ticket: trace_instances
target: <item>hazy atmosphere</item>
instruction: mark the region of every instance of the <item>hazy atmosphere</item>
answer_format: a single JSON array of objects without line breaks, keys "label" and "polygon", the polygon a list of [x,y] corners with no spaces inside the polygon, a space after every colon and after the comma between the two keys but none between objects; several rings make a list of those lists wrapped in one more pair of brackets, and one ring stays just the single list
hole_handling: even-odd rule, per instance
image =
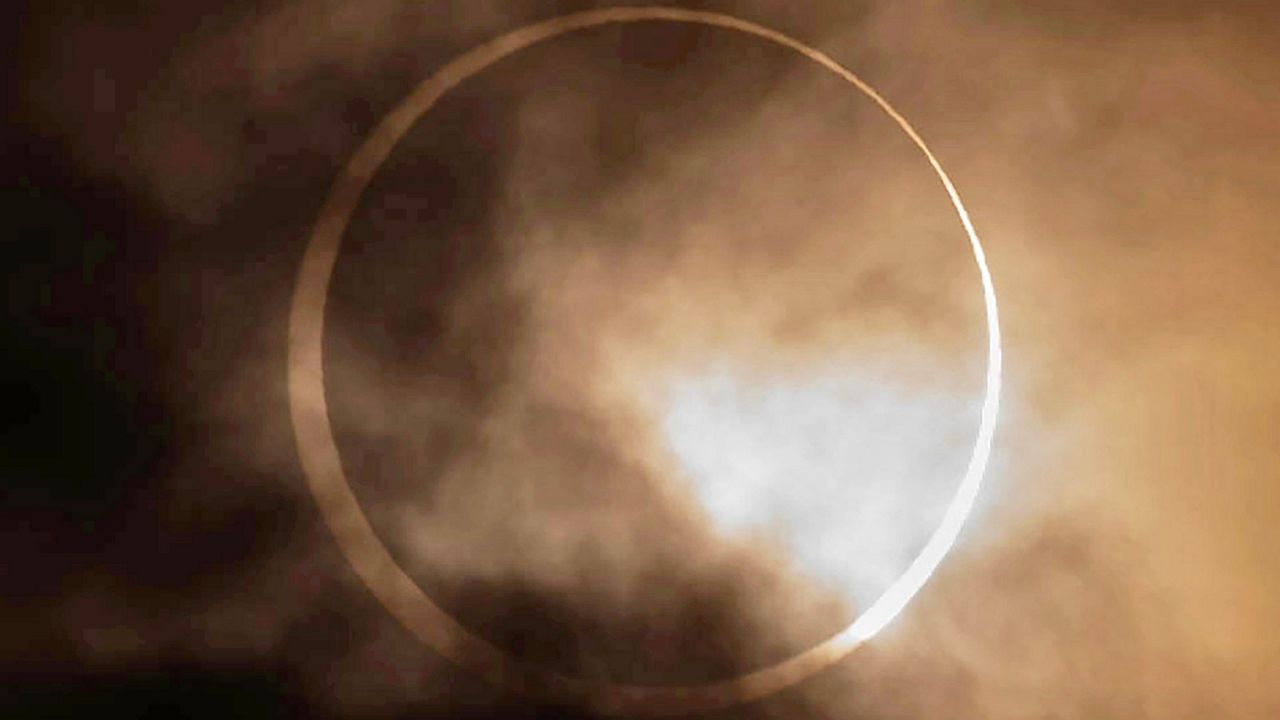
[{"label": "hazy atmosphere", "polygon": [[[748,34],[690,24],[639,22],[582,29],[517,51],[463,81],[412,125],[365,187],[342,236],[323,314],[323,405],[351,492],[393,561],[446,615],[515,662],[605,685],[699,685],[770,667],[836,635],[901,577],[943,517],[974,450],[988,359],[982,284],[966,232],[927,158],[870,98],[801,55]],[[451,661],[400,623],[351,565],[310,491],[290,413],[290,308],[303,257],[330,190],[381,119],[454,56],[525,24],[610,3],[279,0],[259,3],[31,3],[7,23],[5,165],[13,226],[0,251],[6,306],[0,449],[5,610],[0,613],[0,714],[9,717],[581,718],[603,716],[599,707],[501,685]],[[1004,371],[996,438],[975,508],[934,576],[886,629],[833,665],[763,698],[675,714],[723,718],[933,719],[1278,718],[1280,702],[1280,3],[1100,2],[758,2],[684,3],[763,24],[819,49],[872,85],[918,130],[955,184],[981,237],[1000,306]]]}]

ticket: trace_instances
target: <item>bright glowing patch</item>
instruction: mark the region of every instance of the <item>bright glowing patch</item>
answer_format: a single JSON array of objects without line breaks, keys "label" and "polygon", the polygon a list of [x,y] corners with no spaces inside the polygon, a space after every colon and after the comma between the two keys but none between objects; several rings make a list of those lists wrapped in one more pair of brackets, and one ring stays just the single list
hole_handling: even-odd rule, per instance
[{"label": "bright glowing patch", "polygon": [[781,547],[789,561],[811,578],[838,591],[857,608],[868,608],[907,567],[938,522],[968,451],[976,408],[971,400],[899,387],[865,369],[848,368],[820,376],[746,378],[726,372],[690,378],[676,384],[662,426],[665,441],[680,463],[698,503],[721,532],[731,537],[760,538]]}]

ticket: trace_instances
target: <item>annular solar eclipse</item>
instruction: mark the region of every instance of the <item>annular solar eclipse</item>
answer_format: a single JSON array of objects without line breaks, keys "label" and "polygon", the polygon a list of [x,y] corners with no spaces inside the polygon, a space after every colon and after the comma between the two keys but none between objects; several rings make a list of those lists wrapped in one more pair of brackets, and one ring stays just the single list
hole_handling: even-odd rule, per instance
[{"label": "annular solar eclipse", "polygon": [[[307,481],[323,517],[347,560],[386,609],[420,640],[450,660],[504,686],[546,694],[610,714],[664,714],[713,709],[763,697],[791,685],[836,662],[889,624],[921,589],[950,550],[975,503],[989,459],[998,412],[1001,378],[1001,345],[996,295],[981,242],[949,176],[912,126],[869,85],[822,52],[775,30],[725,14],[669,7],[619,7],[578,12],[526,25],[461,54],[427,78],[377,125],[339,174],[310,236],[292,298],[288,345],[288,388],[293,427]],[[522,49],[571,32],[609,24],[636,22],[686,23],[721,28],[751,35],[794,51],[834,73],[870,99],[891,118],[921,152],[940,181],[966,233],[981,280],[987,326],[987,364],[980,420],[966,469],[939,523],[907,569],[847,627],[819,644],[778,663],[731,678],[697,685],[628,685],[592,682],[528,665],[471,632],[432,601],[392,558],[363,512],[344,472],[327,412],[322,354],[326,297],[343,235],[364,190],[405,133],[448,91],[495,62]]]}]

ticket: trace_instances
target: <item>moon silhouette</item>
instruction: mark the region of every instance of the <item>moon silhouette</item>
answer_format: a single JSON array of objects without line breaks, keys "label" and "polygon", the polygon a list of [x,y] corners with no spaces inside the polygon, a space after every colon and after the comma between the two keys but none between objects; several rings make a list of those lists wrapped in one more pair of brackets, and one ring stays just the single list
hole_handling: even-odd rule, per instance
[{"label": "moon silhouette", "polygon": [[[292,298],[288,344],[288,394],[297,447],[311,493],[342,552],[371,592],[417,638],[450,660],[504,686],[582,704],[598,712],[613,714],[661,714],[703,711],[761,698],[798,682],[835,663],[888,625],[923,587],[950,550],[975,503],[989,459],[998,415],[1002,361],[997,299],[982,244],[953,183],[918,133],[886,100],[860,78],[817,49],[765,26],[720,13],[668,7],[619,7],[573,13],[523,26],[461,54],[427,78],[377,125],[338,175],[310,236]],[[393,559],[367,520],[345,476],[328,417],[322,357],[326,297],[341,242],[352,213],[369,182],[408,129],[451,89],[500,59],[531,45],[579,30],[610,24],[659,21],[710,26],[746,33],[790,49],[834,73],[876,103],[921,151],[943,186],[965,230],[981,278],[988,340],[984,398],[973,448],[964,474],[938,525],[913,561],[883,594],[841,631],[810,649],[770,666],[716,682],[693,685],[640,686],[586,681],[526,664],[470,632],[429,598]]]}]

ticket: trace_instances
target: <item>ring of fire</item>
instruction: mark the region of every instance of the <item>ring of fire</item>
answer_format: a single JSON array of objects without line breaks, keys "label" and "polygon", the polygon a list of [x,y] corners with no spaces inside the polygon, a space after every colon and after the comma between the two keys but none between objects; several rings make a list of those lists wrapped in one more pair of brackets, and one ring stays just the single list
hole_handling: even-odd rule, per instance
[{"label": "ring of fire", "polygon": [[[459,55],[426,79],[378,124],[337,177],[310,236],[293,294],[288,337],[288,391],[293,428],[308,485],[332,534],[352,567],[389,612],[423,642],[456,664],[477,672],[500,685],[578,702],[598,711],[613,714],[659,714],[708,710],[763,697],[793,684],[838,661],[890,623],[924,585],[951,548],[974,505],[990,455],[999,406],[1002,355],[996,295],[981,242],[949,176],[912,126],[869,85],[820,51],[767,27],[719,13],[668,7],[619,7],[572,13],[521,27]],[[432,601],[396,563],[367,520],[345,476],[330,424],[325,396],[322,353],[326,297],[341,240],[363,191],[397,143],[413,124],[452,88],[504,57],[526,47],[574,31],[608,24],[657,21],[698,24],[743,32],[788,48],[829,70],[866,95],[890,117],[924,155],[943,186],[965,230],[981,277],[988,341],[985,392],[975,441],[964,475],[939,524],[904,573],[846,628],[818,645],[774,665],[720,681],[696,685],[646,686],[591,682],[524,664],[466,629]]]}]

